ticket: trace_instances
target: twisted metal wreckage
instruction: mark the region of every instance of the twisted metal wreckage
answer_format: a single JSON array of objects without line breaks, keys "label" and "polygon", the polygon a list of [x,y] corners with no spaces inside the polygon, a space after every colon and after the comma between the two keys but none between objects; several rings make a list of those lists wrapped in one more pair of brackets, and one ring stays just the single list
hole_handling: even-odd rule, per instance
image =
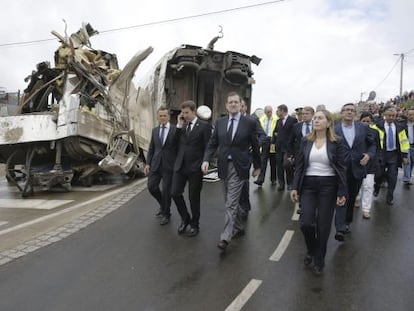
[{"label": "twisted metal wreckage", "polygon": [[91,48],[89,38],[98,33],[88,24],[84,24],[80,30],[68,37],[52,31],[61,43],[54,56],[55,67],[51,68],[49,62],[41,62],[25,81],[29,83],[22,96],[17,115],[0,117],[0,162],[5,163],[7,180],[17,186],[23,197],[33,195],[35,187],[46,190],[58,185],[70,191],[72,182],[81,181],[89,185],[97,172],[120,173],[133,177],[141,175],[151,134],[151,130],[156,124],[156,110],[164,104],[172,111],[172,123],[176,122],[180,104],[185,100],[192,99],[200,106],[209,106],[211,114],[207,116],[213,123],[217,117],[226,113],[225,98],[228,91],[238,91],[250,105],[252,78],[251,63],[259,64],[260,59],[255,56],[250,57],[236,52],[219,52],[214,50],[214,44],[223,34],[213,38],[206,49],[189,45],[183,45],[167,53],[136,89],[132,81],[135,72],[139,65],[154,50],[150,47],[137,53],[121,71],[118,66],[116,55]]}]

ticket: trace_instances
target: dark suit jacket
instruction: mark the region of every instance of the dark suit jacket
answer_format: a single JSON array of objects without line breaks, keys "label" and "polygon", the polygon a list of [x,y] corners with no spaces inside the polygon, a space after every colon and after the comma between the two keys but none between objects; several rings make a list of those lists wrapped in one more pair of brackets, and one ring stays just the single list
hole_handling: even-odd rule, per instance
[{"label": "dark suit jacket", "polygon": [[302,129],[304,123],[303,121],[301,122],[295,123],[293,126],[292,132],[289,143],[288,144],[288,153],[291,155],[296,156],[296,154],[298,154],[303,136]]},{"label": "dark suit jacket", "polygon": [[[327,153],[330,163],[336,173],[338,186],[337,196],[347,196],[346,175],[346,169],[344,161],[344,146],[339,137],[339,140],[335,142],[331,142],[330,140],[327,140]],[[296,157],[296,166],[294,178],[292,185],[292,190],[297,190],[300,195],[304,176],[309,165],[309,156],[313,145],[313,141],[310,141],[305,138],[302,138],[300,149]]]},{"label": "dark suit jacket", "polygon": [[291,136],[293,132],[293,126],[298,122],[297,119],[290,116],[289,115],[286,119],[285,123],[283,126],[282,119],[278,119],[273,134],[273,143],[275,144],[276,152],[287,152],[290,150],[289,149],[288,145],[291,139]]},{"label": "dark suit jacket", "polygon": [[[396,134],[395,132],[396,139],[395,144],[396,142],[396,148],[398,152],[399,156],[398,157],[398,166],[402,168],[402,160],[403,158],[407,158],[408,154],[406,153],[401,152],[400,143],[398,136],[398,132],[399,133],[404,130],[407,132],[407,130],[406,125],[400,122],[394,122],[396,127]],[[378,159],[380,163],[383,163],[386,150],[387,135],[385,129],[385,120],[383,119],[379,121],[376,124],[379,129],[384,132],[384,141],[383,143],[384,149],[380,150],[378,154]]]},{"label": "dark suit jacket", "polygon": [[180,129],[178,127],[177,130],[179,137],[179,144],[177,156],[174,167],[174,171],[178,171],[183,170],[188,173],[193,172],[201,172],[201,166],[203,158],[204,153],[211,135],[211,128],[210,124],[205,121],[201,120],[197,117],[197,121],[194,125],[189,135],[187,135],[186,130],[186,126]]},{"label": "dark suit jacket", "polygon": [[[217,149],[218,147],[218,173],[220,178],[226,178],[227,174],[229,154],[231,156],[236,172],[240,179],[249,179],[249,171],[252,158],[254,168],[256,169],[261,167],[261,161],[257,131],[257,121],[249,117],[241,116],[233,140],[230,142],[227,137],[227,128],[229,117],[225,116],[217,120],[216,123],[215,128],[211,137],[206,151],[204,155],[204,161],[209,161]],[[249,154],[251,148],[251,159]]]},{"label": "dark suit jacket", "polygon": [[365,178],[366,174],[366,167],[360,164],[360,160],[362,159],[364,153],[368,154],[370,158],[374,158],[376,153],[376,149],[375,140],[373,133],[366,124],[359,122],[354,122],[355,128],[355,136],[354,141],[352,146],[349,145],[344,136],[342,129],[342,122],[335,126],[335,131],[336,135],[342,138],[342,141],[345,148],[345,164],[348,170],[352,170],[353,176],[357,179],[361,179]]},{"label": "dark suit jacket", "polygon": [[175,125],[170,124],[170,128],[164,144],[163,146],[161,142],[160,135],[161,127],[159,126],[155,127],[152,131],[151,139],[150,144],[147,155],[147,162],[150,166],[150,171],[154,172],[160,169],[163,171],[172,173],[177,153],[178,146],[177,141],[177,133]]}]

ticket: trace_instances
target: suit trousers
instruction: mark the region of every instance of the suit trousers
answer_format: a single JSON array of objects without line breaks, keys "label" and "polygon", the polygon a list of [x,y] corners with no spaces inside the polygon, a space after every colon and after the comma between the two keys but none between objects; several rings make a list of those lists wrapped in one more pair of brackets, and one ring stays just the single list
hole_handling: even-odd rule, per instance
[{"label": "suit trousers", "polygon": [[[202,189],[202,185],[203,175],[200,168],[200,171],[194,172],[187,172],[183,170],[174,172],[172,186],[171,194],[183,222],[188,223],[193,228],[199,228],[200,210],[200,194]],[[187,209],[183,194],[188,181],[188,194],[191,210],[191,217]]]},{"label": "suit trousers", "polygon": [[[154,172],[150,172],[148,178],[147,183],[148,189],[152,196],[156,199],[160,206],[161,211],[164,216],[169,218],[171,215],[170,209],[171,203],[171,188],[172,184],[173,172],[163,172],[160,170]],[[162,181],[162,192],[159,186]]]},{"label": "suit trousers", "polygon": [[353,219],[353,214],[355,202],[360,189],[362,184],[363,179],[355,178],[353,174],[352,169],[347,169],[347,179],[346,181],[348,194],[346,200],[345,206],[337,206],[335,214],[335,224],[337,232],[342,232],[346,231],[346,226],[352,223]]},{"label": "suit trousers", "polygon": [[266,142],[262,145],[261,162],[261,172],[257,179],[257,182],[262,183],[265,181],[265,178],[267,167],[268,162],[270,162],[270,180],[272,183],[276,181],[276,154],[274,153],[270,153],[270,137],[267,137]]},{"label": "suit trousers", "polygon": [[238,176],[233,164],[230,160],[228,163],[227,175],[223,182],[224,187],[225,207],[225,222],[224,229],[221,235],[220,239],[225,241],[230,242],[235,231],[243,229],[243,225],[241,217],[241,208],[239,203],[241,192],[246,179],[242,179]]},{"label": "suit trousers", "polygon": [[[279,184],[279,186],[284,187],[286,183],[290,186],[292,183],[294,174],[293,167],[287,160],[287,155],[289,155],[285,152],[280,151],[276,151],[276,163],[277,177]],[[285,173],[286,175],[286,180],[285,177]]]},{"label": "suit trousers", "polygon": [[393,194],[396,186],[398,175],[399,151],[388,151],[385,152],[383,161],[380,163],[379,168],[375,176],[375,190],[379,190],[382,182],[386,179],[388,186],[386,200],[393,200]]},{"label": "suit trousers", "polygon": [[305,176],[303,182],[300,194],[301,212],[300,220],[301,226],[301,230],[304,236],[308,254],[314,257],[314,264],[324,268],[324,262],[333,216],[335,210],[337,194],[337,176]]}]

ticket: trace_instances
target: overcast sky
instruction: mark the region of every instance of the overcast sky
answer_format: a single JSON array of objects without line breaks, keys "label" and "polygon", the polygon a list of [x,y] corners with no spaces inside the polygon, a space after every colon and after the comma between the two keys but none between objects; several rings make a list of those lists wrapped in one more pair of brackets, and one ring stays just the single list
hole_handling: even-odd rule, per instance
[{"label": "overcast sky", "polygon": [[[256,82],[253,91],[253,108],[285,104],[292,110],[299,106],[325,104],[331,111],[338,111],[343,103],[359,101],[362,92],[365,100],[371,90],[376,90],[378,100],[386,100],[399,94],[400,63],[389,73],[399,58],[393,54],[405,53],[403,90],[414,90],[414,0],[287,0],[276,3],[214,15],[102,34],[91,38],[92,47],[117,54],[120,66],[124,66],[136,52],[149,46],[154,47],[154,52],[137,71],[137,77],[144,75],[166,52],[183,43],[204,46],[218,33],[219,25],[223,26],[224,38],[216,42],[215,49],[221,51],[233,50],[249,55],[255,54],[263,59],[259,66],[252,65]],[[39,0],[35,1],[3,0],[0,36],[0,45],[10,43],[52,38],[51,29],[64,34],[63,18],[68,24],[68,35],[78,30],[83,22],[89,22],[96,29],[101,31],[223,10],[266,2],[266,0],[177,0],[173,1],[159,0],[144,1],[128,0],[105,0],[73,1]],[[53,54],[59,45],[56,40],[41,43],[0,47],[0,86],[10,91],[22,90],[27,86],[23,80],[40,61],[49,60],[53,65]]]}]

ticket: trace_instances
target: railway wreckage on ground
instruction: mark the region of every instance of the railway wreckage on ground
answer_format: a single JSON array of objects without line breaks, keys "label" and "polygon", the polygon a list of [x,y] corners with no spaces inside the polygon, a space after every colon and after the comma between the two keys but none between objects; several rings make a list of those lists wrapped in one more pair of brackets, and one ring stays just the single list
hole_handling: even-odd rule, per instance
[{"label": "railway wreckage on ground", "polygon": [[251,63],[259,64],[260,59],[235,52],[219,52],[214,50],[214,44],[221,36],[215,37],[206,48],[188,45],[179,46],[164,56],[137,88],[132,81],[136,70],[152,51],[151,47],[137,53],[121,71],[118,66],[117,55],[91,48],[89,38],[98,33],[88,24],[67,38],[52,30],[61,44],[54,54],[55,67],[51,67],[47,61],[37,64],[36,69],[26,80],[29,84],[24,91],[16,115],[0,116],[0,162],[5,163],[7,180],[17,186],[23,197],[33,195],[35,189],[47,190],[58,185],[69,191],[73,183],[80,182],[87,185],[91,184],[93,176],[99,172],[114,174],[125,174],[131,177],[141,176],[152,128],[157,125],[157,109],[163,104],[171,110],[173,124],[180,111],[180,104],[186,100],[193,100],[200,106],[208,106],[211,112],[210,120],[214,122],[216,118],[226,113],[225,96],[230,91],[238,91],[249,105],[251,98],[252,76]]}]

